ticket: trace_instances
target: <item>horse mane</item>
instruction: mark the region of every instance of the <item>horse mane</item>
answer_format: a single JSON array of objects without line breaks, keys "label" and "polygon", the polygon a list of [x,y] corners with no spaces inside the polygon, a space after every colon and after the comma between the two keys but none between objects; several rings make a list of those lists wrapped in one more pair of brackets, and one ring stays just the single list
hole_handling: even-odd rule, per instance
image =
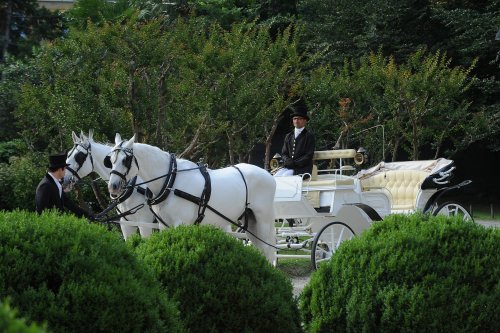
[{"label": "horse mane", "polygon": [[88,138],[89,142],[92,143],[100,144],[106,146],[111,147],[111,148],[115,146],[115,144],[110,142],[104,142],[98,141],[92,138],[93,139]]}]

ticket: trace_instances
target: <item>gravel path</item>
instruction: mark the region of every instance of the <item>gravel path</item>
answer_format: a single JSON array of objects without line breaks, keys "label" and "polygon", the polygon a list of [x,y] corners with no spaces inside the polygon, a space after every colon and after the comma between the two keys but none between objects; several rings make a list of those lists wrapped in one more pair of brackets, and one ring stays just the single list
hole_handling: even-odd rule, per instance
[{"label": "gravel path", "polygon": [[310,276],[307,276],[303,277],[297,277],[291,278],[293,287],[293,292],[294,296],[299,296],[303,290],[305,286],[309,281],[310,280]]}]

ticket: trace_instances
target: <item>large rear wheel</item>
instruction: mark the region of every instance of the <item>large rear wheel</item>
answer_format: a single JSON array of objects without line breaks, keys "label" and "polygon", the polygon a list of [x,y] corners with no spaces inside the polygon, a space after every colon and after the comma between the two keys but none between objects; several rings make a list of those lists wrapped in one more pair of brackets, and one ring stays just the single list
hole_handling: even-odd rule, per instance
[{"label": "large rear wheel", "polygon": [[312,245],[311,258],[313,268],[316,269],[323,263],[329,261],[332,256],[337,250],[341,243],[354,237],[355,235],[354,231],[346,224],[342,222],[330,222],[319,231],[315,237]]},{"label": "large rear wheel", "polygon": [[455,202],[445,202],[437,207],[434,211],[433,214],[434,216],[438,215],[453,216],[460,216],[465,220],[469,220],[473,221],[473,219],[471,215],[466,208],[465,208],[461,205]]}]

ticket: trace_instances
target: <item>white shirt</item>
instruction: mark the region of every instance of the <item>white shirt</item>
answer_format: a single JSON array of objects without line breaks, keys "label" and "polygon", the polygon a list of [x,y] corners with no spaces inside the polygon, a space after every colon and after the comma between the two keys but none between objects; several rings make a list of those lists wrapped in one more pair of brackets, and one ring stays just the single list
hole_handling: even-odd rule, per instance
[{"label": "white shirt", "polygon": [[59,196],[62,197],[62,186],[59,181],[60,180],[56,179],[52,173],[48,172],[48,173],[54,180],[59,190]]},{"label": "white shirt", "polygon": [[297,138],[300,133],[304,130],[304,126],[303,128],[295,128],[294,130],[295,138]]}]

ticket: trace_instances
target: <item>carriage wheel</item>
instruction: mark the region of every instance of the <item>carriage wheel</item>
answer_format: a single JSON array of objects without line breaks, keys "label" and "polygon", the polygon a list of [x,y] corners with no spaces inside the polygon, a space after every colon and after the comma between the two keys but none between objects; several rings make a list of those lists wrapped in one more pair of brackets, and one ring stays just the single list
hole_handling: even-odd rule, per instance
[{"label": "carriage wheel", "polygon": [[454,202],[445,202],[437,207],[433,213],[434,216],[438,215],[453,216],[461,216],[464,220],[468,220],[473,221],[473,219],[468,210],[459,204]]},{"label": "carriage wheel", "polygon": [[313,268],[316,269],[323,263],[329,261],[331,257],[335,252],[341,243],[354,237],[355,233],[348,225],[342,222],[330,222],[321,229],[315,237],[312,245],[311,258]]}]

